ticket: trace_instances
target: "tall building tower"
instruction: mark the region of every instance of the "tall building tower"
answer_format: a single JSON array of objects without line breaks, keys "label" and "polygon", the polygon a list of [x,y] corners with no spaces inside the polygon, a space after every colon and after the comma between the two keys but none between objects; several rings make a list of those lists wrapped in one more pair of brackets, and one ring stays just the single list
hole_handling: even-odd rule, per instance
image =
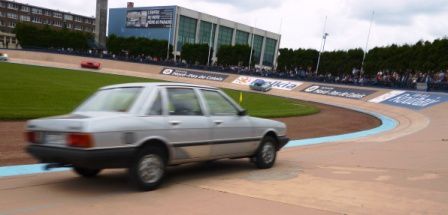
[{"label": "tall building tower", "polygon": [[96,8],[96,12],[95,33],[95,42],[98,48],[102,49],[106,49],[106,38],[107,22],[108,4],[108,0],[97,0]]}]

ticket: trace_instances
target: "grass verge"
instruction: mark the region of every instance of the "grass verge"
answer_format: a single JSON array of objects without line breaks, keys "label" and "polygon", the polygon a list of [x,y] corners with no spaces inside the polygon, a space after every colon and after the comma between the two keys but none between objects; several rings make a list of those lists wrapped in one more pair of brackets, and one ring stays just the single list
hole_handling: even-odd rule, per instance
[{"label": "grass verge", "polygon": [[[99,88],[103,86],[122,83],[139,82],[154,82],[159,80],[125,76],[105,74],[73,70],[6,63],[0,63],[0,120],[22,120],[62,114],[69,113],[85,99]],[[307,115],[318,113],[320,110],[311,104],[295,100],[256,93],[243,92],[243,101],[240,105],[247,110],[251,116],[270,118],[277,117],[286,117]],[[240,92],[228,89],[224,89],[235,101],[239,101]]]}]

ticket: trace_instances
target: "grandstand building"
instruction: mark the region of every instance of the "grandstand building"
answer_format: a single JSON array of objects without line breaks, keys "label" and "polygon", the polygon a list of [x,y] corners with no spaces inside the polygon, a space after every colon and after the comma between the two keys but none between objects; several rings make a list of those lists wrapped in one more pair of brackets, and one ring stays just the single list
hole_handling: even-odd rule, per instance
[{"label": "grandstand building", "polygon": [[23,22],[38,25],[48,25],[57,28],[68,28],[66,29],[81,31],[94,33],[95,29],[95,17],[88,17],[67,12],[63,12],[46,8],[21,3],[13,1],[0,0],[0,48],[17,48],[17,41],[13,32],[15,27],[18,22]]},{"label": "grandstand building", "polygon": [[[109,10],[109,16],[108,35],[115,35],[123,37],[145,37],[151,39],[155,39],[168,40],[174,47],[175,58],[180,56],[183,44],[207,44],[212,46],[213,50],[219,50],[220,46],[225,45],[246,44],[253,47],[253,61],[257,65],[263,67],[276,67],[279,45],[281,39],[281,35],[250,26],[178,6],[140,7],[133,7],[133,3],[128,3],[128,8],[113,8]],[[215,51],[212,60],[217,60]]]}]

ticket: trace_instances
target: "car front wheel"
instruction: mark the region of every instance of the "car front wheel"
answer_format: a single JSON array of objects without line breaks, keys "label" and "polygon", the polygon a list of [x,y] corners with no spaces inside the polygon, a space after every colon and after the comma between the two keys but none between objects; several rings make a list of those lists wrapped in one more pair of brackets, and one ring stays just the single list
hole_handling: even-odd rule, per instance
[{"label": "car front wheel", "polygon": [[137,187],[139,189],[143,191],[148,191],[156,189],[162,182],[165,174],[166,162],[164,154],[162,150],[158,148],[154,147],[147,147],[142,150],[138,155],[132,165],[130,169],[130,174],[133,182]]},{"label": "car front wheel", "polygon": [[264,138],[263,139],[260,148],[257,153],[254,157],[254,161],[256,166],[261,169],[266,169],[271,168],[274,164],[276,160],[277,151],[276,146],[276,142],[274,138],[268,136]]}]

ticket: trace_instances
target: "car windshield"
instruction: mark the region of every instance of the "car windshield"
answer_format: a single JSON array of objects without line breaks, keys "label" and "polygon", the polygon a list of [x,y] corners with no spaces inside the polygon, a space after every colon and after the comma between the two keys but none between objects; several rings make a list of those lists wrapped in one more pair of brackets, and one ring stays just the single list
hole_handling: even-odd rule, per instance
[{"label": "car windshield", "polygon": [[128,112],[134,102],[140,93],[142,89],[141,87],[134,87],[130,88],[117,88],[102,90],[99,91],[92,96],[76,110],[82,112],[93,111],[97,111],[120,112]]},{"label": "car windshield", "polygon": [[258,79],[255,81],[255,85],[257,86],[261,86],[265,84],[265,81],[260,79]]}]

